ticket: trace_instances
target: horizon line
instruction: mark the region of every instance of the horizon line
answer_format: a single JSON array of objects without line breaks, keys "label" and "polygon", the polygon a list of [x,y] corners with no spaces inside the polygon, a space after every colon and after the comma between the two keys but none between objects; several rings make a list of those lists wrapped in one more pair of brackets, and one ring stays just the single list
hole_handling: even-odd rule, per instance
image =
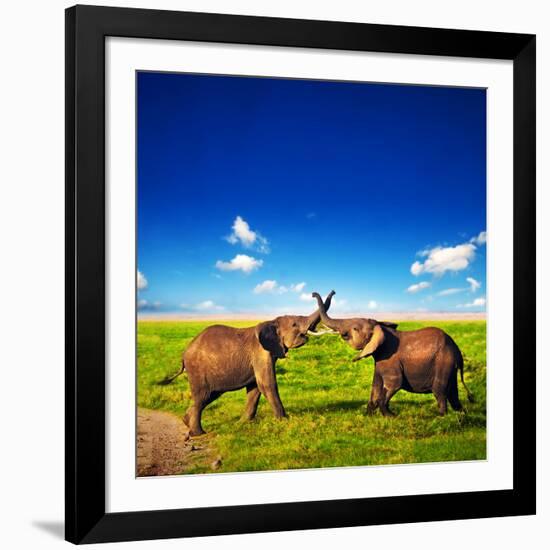
[{"label": "horizon line", "polygon": [[[392,311],[348,312],[337,315],[337,318],[351,318],[356,317],[386,320],[394,319],[403,321],[412,320],[486,320],[487,316],[486,312],[465,312],[447,311],[444,310],[440,311]],[[245,312],[241,313],[218,312],[209,314],[202,313],[170,312],[163,312],[148,311],[137,313],[137,320],[152,321],[170,320],[175,321],[179,320],[184,321],[210,321],[214,320],[223,321],[239,321],[268,320],[285,315],[280,312],[262,313]]]}]

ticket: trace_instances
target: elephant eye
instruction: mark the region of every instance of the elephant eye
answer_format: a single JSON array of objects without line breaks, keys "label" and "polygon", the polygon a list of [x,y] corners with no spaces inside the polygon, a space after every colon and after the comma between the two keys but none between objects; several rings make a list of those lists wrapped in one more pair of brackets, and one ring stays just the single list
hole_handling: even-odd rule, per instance
[{"label": "elephant eye", "polygon": [[297,325],[297,324],[295,321],[292,325],[292,327],[296,327]]},{"label": "elephant eye", "polygon": [[342,335],[343,338],[347,338],[349,337],[349,333],[347,332],[343,332]]}]

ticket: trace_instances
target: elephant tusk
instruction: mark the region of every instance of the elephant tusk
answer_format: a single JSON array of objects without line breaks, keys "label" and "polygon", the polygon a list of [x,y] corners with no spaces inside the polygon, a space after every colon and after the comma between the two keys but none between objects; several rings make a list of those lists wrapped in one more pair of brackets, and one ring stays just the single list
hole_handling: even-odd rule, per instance
[{"label": "elephant tusk", "polygon": [[318,336],[326,334],[331,334],[335,335],[339,334],[338,332],[330,330],[325,330],[327,331],[316,332],[308,331],[308,334],[311,336]]}]

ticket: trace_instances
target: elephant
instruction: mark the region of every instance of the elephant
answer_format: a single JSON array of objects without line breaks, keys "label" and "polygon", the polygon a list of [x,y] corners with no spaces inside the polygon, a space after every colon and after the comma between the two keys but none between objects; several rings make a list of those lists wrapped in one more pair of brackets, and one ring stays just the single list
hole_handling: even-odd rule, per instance
[{"label": "elephant", "polygon": [[[204,408],[226,392],[246,388],[247,400],[244,415],[245,420],[251,420],[255,417],[260,396],[264,395],[271,407],[276,418],[283,418],[287,416],[279,395],[276,377],[275,366],[277,359],[285,358],[289,349],[295,349],[304,345],[308,340],[307,331],[314,332],[320,321],[320,312],[318,310],[308,316],[281,316],[249,328],[236,328],[223,325],[211,325],[194,338],[183,354],[181,369],[177,374],[164,380],[160,384],[169,384],[186,370],[193,401],[183,418],[191,436],[198,436],[204,434],[201,419]],[[324,312],[328,311],[334,293],[329,293],[323,305]]]},{"label": "elephant", "polygon": [[433,393],[437,401],[440,416],[447,413],[447,400],[455,411],[464,410],[458,396],[457,374],[458,370],[470,403],[474,399],[464,381],[462,353],[457,345],[449,335],[439,328],[430,327],[409,331],[398,331],[396,323],[378,321],[373,319],[359,318],[335,319],[330,318],[318,293],[314,292],[312,296],[317,299],[322,321],[327,327],[338,332],[343,339],[353,348],[361,351],[352,361],[356,361],[372,355],[375,363],[374,375],[370,398],[367,405],[367,413],[372,414],[378,407],[384,416],[395,416],[389,408],[389,403],[394,394],[401,389],[414,393]]}]

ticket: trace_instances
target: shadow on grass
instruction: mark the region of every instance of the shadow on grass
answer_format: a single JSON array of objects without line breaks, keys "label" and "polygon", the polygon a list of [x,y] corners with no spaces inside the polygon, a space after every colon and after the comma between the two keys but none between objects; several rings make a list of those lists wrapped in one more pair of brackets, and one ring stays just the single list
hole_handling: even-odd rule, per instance
[{"label": "shadow on grass", "polygon": [[358,410],[365,406],[367,402],[364,400],[347,400],[345,401],[337,401],[331,402],[321,405],[313,405],[295,406],[289,409],[292,413],[313,412],[329,412],[345,410]]}]

